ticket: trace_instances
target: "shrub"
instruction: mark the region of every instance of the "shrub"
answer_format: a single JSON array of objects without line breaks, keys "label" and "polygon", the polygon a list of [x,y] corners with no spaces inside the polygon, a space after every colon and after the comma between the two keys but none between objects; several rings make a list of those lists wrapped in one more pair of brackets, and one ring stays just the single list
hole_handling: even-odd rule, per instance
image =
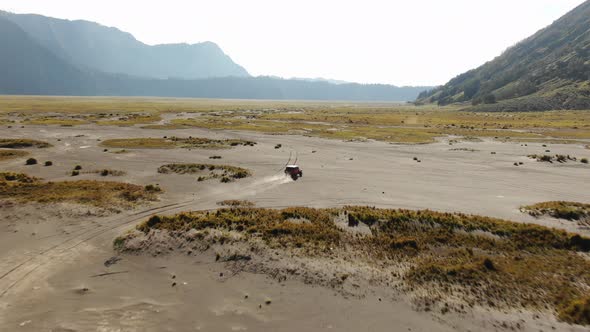
[{"label": "shrub", "polygon": [[486,269],[491,271],[495,271],[496,269],[496,268],[493,262],[490,258],[485,258],[483,262],[483,264]]},{"label": "shrub", "polygon": [[26,160],[26,165],[33,165],[37,164],[37,160],[34,158],[30,158]]},{"label": "shrub", "polygon": [[589,162],[587,158],[582,158],[581,161],[581,163],[588,164]]},{"label": "shrub", "polygon": [[568,305],[563,307],[559,312],[558,315],[560,319],[569,323],[577,324],[582,325],[590,325],[590,297],[586,297],[584,298],[578,299],[571,301]]},{"label": "shrub", "polygon": [[495,95],[494,95],[490,93],[484,96],[483,99],[484,104],[492,104],[496,103],[496,99]]},{"label": "shrub", "polygon": [[53,165],[52,161],[46,161],[44,165],[47,166],[52,166]]},{"label": "shrub", "polygon": [[148,192],[161,192],[162,190],[158,185],[154,185],[150,184],[145,186],[145,190]]},{"label": "shrub", "polygon": [[73,170],[71,174],[71,176],[77,176],[81,173],[77,170]]},{"label": "shrub", "polygon": [[231,182],[231,179],[228,177],[227,176],[223,176],[220,181],[223,183],[227,183]]},{"label": "shrub", "polygon": [[81,170],[82,168],[82,166],[80,165],[76,165],[74,168],[74,170]]},{"label": "shrub", "polygon": [[280,149],[282,146],[282,144],[277,144],[277,146],[276,144],[274,148],[276,149]]},{"label": "shrub", "polygon": [[108,176],[109,174],[109,170],[107,169],[105,169],[101,171],[100,174],[102,176]]}]

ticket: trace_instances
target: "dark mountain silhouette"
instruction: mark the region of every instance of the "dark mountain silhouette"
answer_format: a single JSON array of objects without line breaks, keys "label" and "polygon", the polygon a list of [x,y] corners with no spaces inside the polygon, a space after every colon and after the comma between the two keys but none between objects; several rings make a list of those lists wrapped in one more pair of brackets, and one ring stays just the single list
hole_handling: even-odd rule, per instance
[{"label": "dark mountain silhouette", "polygon": [[150,46],[135,39],[131,34],[92,22],[79,20],[73,21],[53,18],[31,14],[14,14],[0,11],[0,15],[20,26],[33,39],[59,57],[75,65],[109,73],[118,73],[151,78],[179,78],[192,79],[214,77],[236,76],[240,77],[249,76],[246,70],[232,61],[217,45],[211,42],[206,42],[192,45],[186,44],[170,44]]},{"label": "dark mountain silhouette", "polygon": [[71,94],[88,94],[93,90],[90,77],[76,67],[69,64],[45,48],[36,43],[31,37],[15,24],[0,16],[0,65],[0,92],[6,94],[61,94],[67,91]]},{"label": "dark mountain silhouette", "polygon": [[565,109],[590,109],[590,1],[586,1],[576,8],[547,27],[509,49],[493,60],[477,68],[456,77],[443,86],[421,93],[416,103],[437,103],[441,105],[456,103],[469,103],[471,109],[486,111],[513,111]]}]

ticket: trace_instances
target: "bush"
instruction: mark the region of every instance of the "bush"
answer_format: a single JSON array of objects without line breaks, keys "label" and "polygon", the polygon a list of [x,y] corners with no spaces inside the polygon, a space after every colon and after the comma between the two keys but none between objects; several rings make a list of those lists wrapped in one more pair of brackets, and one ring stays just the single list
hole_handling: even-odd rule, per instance
[{"label": "bush", "polygon": [[496,268],[493,262],[490,258],[485,258],[483,262],[483,264],[486,269],[491,271],[495,271],[496,269]]},{"label": "bush", "polygon": [[47,166],[52,166],[53,165],[52,161],[46,161],[44,165]]},{"label": "bush", "polygon": [[587,298],[577,299],[572,301],[566,306],[559,311],[559,317],[560,319],[569,323],[584,325],[590,325],[590,297],[585,297]]},{"label": "bush", "polygon": [[78,165],[77,164],[74,168],[74,170],[81,170],[82,168],[82,166]]},{"label": "bush", "polygon": [[488,94],[484,96],[483,99],[484,104],[492,104],[496,103],[496,99],[495,95],[491,94]]},{"label": "bush", "polygon": [[100,174],[102,176],[108,176],[109,174],[109,170],[107,169],[105,169],[101,171]]},{"label": "bush", "polygon": [[589,162],[587,158],[582,158],[581,161],[581,163],[588,164]]},{"label": "bush", "polygon": [[26,165],[33,165],[37,164],[37,160],[34,158],[30,158],[26,160]]},{"label": "bush", "polygon": [[148,192],[160,192],[163,190],[157,185],[152,185],[150,184],[145,186],[145,190]]},{"label": "bush", "polygon": [[77,176],[81,173],[77,170],[73,170],[71,174],[71,176]]},{"label": "bush", "polygon": [[282,146],[282,144],[277,144],[276,146],[275,144],[275,149],[280,149]]}]

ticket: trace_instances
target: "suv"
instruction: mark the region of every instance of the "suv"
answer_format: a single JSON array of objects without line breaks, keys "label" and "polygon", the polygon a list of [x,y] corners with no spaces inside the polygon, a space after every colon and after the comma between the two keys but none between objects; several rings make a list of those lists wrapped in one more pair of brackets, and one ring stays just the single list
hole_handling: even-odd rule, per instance
[{"label": "suv", "polygon": [[294,180],[297,180],[298,178],[303,176],[303,172],[302,171],[299,167],[298,165],[287,165],[284,172],[288,175]]}]

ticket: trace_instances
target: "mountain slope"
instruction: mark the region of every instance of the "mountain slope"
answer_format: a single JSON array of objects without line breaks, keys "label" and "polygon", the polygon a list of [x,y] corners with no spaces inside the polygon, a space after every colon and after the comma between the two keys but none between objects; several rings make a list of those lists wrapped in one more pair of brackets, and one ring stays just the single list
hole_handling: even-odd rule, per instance
[{"label": "mountain slope", "polygon": [[151,46],[141,43],[130,34],[114,28],[109,28],[93,22],[64,20],[29,14],[14,14],[0,11],[0,15],[10,20],[19,26],[40,44],[61,58],[80,67],[84,67],[109,73],[120,73],[135,76],[157,78],[167,78],[172,77],[190,79],[213,77],[238,76],[249,76],[246,70],[232,61],[216,44],[209,42],[190,45],[186,44],[171,44]]},{"label": "mountain slope", "polygon": [[91,82],[82,71],[66,62],[35,42],[18,26],[0,16],[0,61],[0,93],[9,94],[62,94],[66,92],[73,94],[86,94],[94,89]]},{"label": "mountain slope", "polygon": [[443,86],[420,94],[417,103],[436,103],[443,105],[452,103],[469,102],[474,105],[473,109],[490,111],[497,110],[513,111],[522,110],[579,109],[590,109],[590,0],[582,4],[544,29],[507,50],[500,56],[476,69],[467,72],[456,77]]},{"label": "mountain slope", "polygon": [[[167,79],[145,78],[121,74],[105,73],[83,65],[77,65],[68,61],[70,57],[65,55],[63,50],[54,46],[60,43],[51,42],[53,49],[49,49],[33,38],[19,26],[4,15],[0,16],[0,94],[111,96],[148,96],[261,99],[339,100],[380,101],[412,101],[424,87],[398,87],[390,85],[334,84],[326,82],[314,82],[266,77],[228,77],[193,79]],[[124,41],[133,38],[116,33]],[[166,52],[171,51],[164,47],[157,52]],[[137,62],[150,60],[137,58]],[[74,59],[78,63],[84,63],[79,59]],[[56,36],[54,33],[46,36]]]},{"label": "mountain slope", "polygon": [[96,71],[81,69],[67,62],[39,44],[14,23],[0,16],[0,73],[0,94],[70,95],[115,96],[152,96],[263,99],[372,100],[395,101],[413,100],[424,87],[408,87],[400,88],[388,85],[332,84],[324,82],[311,82],[263,77],[254,78],[248,77],[230,77],[193,80],[171,79],[150,79],[104,73]]}]

